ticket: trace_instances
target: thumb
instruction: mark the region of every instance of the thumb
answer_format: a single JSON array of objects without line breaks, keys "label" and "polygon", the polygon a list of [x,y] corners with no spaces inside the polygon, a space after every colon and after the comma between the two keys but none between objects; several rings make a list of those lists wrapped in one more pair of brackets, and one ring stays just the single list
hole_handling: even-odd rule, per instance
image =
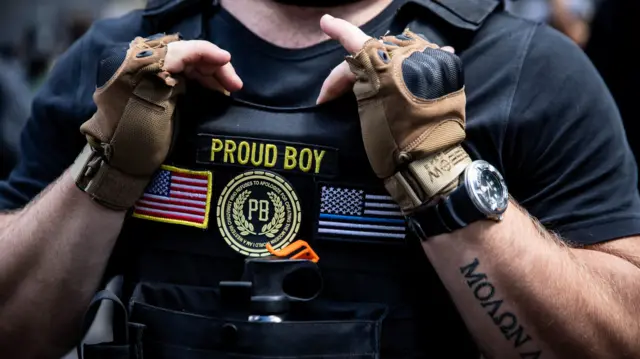
[{"label": "thumb", "polygon": [[336,98],[351,90],[356,80],[356,77],[350,70],[347,62],[343,61],[341,64],[334,68],[323,84],[316,102],[316,104],[327,102]]}]

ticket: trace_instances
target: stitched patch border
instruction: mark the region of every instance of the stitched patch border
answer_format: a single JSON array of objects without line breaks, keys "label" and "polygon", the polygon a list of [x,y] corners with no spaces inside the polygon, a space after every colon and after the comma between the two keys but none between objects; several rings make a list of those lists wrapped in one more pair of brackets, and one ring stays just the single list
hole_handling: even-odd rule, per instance
[{"label": "stitched patch border", "polygon": [[212,171],[200,171],[187,169],[166,165],[162,165],[146,188],[142,198],[136,202],[132,217],[164,223],[184,225],[204,229],[208,228],[213,179]]}]

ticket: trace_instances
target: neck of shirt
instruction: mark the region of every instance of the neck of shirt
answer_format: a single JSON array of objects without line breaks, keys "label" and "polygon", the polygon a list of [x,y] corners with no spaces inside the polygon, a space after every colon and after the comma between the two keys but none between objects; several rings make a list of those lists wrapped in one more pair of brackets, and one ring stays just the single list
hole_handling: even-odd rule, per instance
[{"label": "neck of shirt", "polygon": [[[333,68],[343,61],[347,53],[337,41],[325,40],[313,45],[296,49],[282,47],[269,42],[251,31],[227,10],[220,8],[209,21],[208,39],[220,47],[230,52],[232,56],[232,64],[244,83],[243,89],[233,94],[236,98],[263,105],[277,107],[290,107],[309,106],[314,104],[323,82]],[[394,1],[377,15],[360,27],[365,33],[378,38],[386,33],[397,10],[404,1]]]}]

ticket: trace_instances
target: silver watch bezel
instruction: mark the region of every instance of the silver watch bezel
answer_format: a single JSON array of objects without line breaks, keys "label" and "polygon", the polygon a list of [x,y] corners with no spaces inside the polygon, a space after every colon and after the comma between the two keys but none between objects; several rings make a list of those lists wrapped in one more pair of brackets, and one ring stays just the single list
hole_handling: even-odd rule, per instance
[{"label": "silver watch bezel", "polygon": [[[506,183],[503,177],[495,167],[486,161],[482,160],[476,160],[471,163],[464,172],[464,181],[467,192],[474,205],[489,218],[499,220],[502,218],[502,214],[506,211],[509,201],[509,196]],[[504,206],[494,209],[487,205],[487,201],[483,200],[480,193],[474,189],[474,185],[480,177],[480,173],[485,172],[486,170],[498,178],[501,186],[501,198]]]}]

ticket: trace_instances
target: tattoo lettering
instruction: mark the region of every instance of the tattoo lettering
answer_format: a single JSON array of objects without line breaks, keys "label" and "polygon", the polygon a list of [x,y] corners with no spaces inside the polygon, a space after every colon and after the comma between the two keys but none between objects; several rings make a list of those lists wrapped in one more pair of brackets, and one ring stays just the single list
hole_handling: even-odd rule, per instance
[{"label": "tattoo lettering", "polygon": [[[477,272],[480,261],[475,257],[472,262],[460,268],[460,272],[464,277],[475,298],[479,301],[481,306],[486,309],[487,313],[492,319],[494,323],[500,330],[507,341],[513,342],[514,348],[519,350],[519,354],[521,358],[532,359],[538,359],[542,356],[542,351],[536,348],[530,335],[526,334],[516,315],[506,309],[506,305],[502,299],[496,298],[496,288],[485,273]],[[531,349],[524,348],[525,344],[528,348],[534,347]]]}]

